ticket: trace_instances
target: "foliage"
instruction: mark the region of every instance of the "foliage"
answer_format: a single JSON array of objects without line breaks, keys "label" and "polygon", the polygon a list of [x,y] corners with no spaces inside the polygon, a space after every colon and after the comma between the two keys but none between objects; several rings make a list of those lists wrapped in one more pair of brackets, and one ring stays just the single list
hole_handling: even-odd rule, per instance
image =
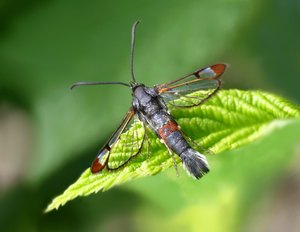
[{"label": "foliage", "polygon": [[[209,148],[216,154],[226,150],[230,150],[252,142],[264,136],[272,131],[276,128],[281,127],[291,122],[292,119],[300,116],[300,110],[281,98],[264,92],[257,91],[223,90],[203,105],[195,108],[179,109],[174,108],[170,110],[179,123],[184,131],[192,137],[197,142],[207,148]],[[114,186],[136,178],[157,174],[173,165],[172,159],[164,147],[155,136],[152,132],[149,138],[151,145],[149,155],[145,148],[140,155],[136,157],[123,168],[115,171],[109,171],[105,170],[98,174],[92,174],[88,168],[75,183],[70,186],[64,193],[53,200],[46,210],[49,211],[62,205],[78,196],[86,196],[99,191],[105,191]],[[126,146],[127,137],[124,133],[114,151],[121,147]],[[111,156],[117,161],[127,159],[126,155],[121,155],[117,152],[112,152]],[[139,121],[131,127],[139,127]]]}]

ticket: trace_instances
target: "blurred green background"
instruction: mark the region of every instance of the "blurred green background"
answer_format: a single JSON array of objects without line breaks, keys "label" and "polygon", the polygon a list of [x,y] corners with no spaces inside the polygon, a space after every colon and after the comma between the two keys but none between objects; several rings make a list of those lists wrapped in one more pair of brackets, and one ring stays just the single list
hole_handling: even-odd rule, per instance
[{"label": "blurred green background", "polygon": [[89,166],[97,151],[117,125],[130,105],[131,97],[129,90],[120,86],[87,87],[70,91],[69,86],[76,81],[129,81],[130,32],[133,21],[141,19],[136,38],[135,71],[137,80],[150,86],[168,81],[204,66],[219,62],[225,62],[231,65],[224,77],[224,88],[260,89],[283,96],[296,104],[300,104],[300,26],[300,0],[266,0],[262,1],[238,0],[143,1],[59,0],[54,1],[18,0],[1,0],[0,6],[0,231],[209,231],[300,231],[300,162],[299,123],[282,129],[254,144],[210,158],[213,168],[211,174],[198,182],[186,176],[183,171],[178,179],[173,169],[152,177],[143,178],[86,198],[79,198],[56,211],[45,215],[41,213],[54,196],[59,194],[71,184]]}]

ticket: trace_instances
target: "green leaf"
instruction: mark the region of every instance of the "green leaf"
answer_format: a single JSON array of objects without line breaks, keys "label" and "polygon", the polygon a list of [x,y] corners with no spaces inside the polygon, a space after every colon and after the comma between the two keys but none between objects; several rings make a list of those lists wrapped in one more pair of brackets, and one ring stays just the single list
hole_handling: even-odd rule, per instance
[{"label": "green leaf", "polygon": [[[280,97],[267,93],[259,91],[223,90],[214,97],[201,106],[188,109],[182,109],[170,108],[173,115],[183,130],[198,143],[211,150],[216,154],[226,150],[230,150],[252,142],[266,135],[275,129],[283,126],[291,122],[291,119],[300,117],[300,109]],[[47,207],[46,212],[56,209],[67,202],[79,196],[86,196],[99,191],[104,191],[114,186],[139,177],[154,175],[164,170],[173,166],[173,162],[165,147],[160,142],[153,133],[148,133],[150,145],[149,154],[147,154],[146,148],[143,148],[141,154],[131,160],[124,168],[114,171],[103,170],[100,174],[95,175],[91,173],[89,168],[81,175],[77,181],[73,184],[61,195],[55,198],[51,204]],[[118,152],[119,149],[126,145],[126,134],[123,134],[119,142],[111,155],[113,158],[111,162],[124,162],[127,156],[121,156]],[[141,127],[140,123],[138,122],[131,127]]]}]

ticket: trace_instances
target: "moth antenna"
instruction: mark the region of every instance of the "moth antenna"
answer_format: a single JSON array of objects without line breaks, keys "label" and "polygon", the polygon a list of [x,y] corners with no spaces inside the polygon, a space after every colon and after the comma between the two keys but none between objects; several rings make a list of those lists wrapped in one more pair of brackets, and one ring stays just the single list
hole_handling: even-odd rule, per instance
[{"label": "moth antenna", "polygon": [[112,84],[119,85],[123,85],[129,87],[130,87],[130,85],[126,83],[120,82],[79,82],[72,84],[72,86],[70,88],[71,90],[76,87],[86,85],[108,85]]},{"label": "moth antenna", "polygon": [[135,22],[134,23],[132,27],[131,45],[131,51],[130,56],[131,54],[130,66],[132,79],[135,84],[136,82],[134,72],[134,55],[135,39],[135,33],[137,25],[141,22],[139,20]]}]

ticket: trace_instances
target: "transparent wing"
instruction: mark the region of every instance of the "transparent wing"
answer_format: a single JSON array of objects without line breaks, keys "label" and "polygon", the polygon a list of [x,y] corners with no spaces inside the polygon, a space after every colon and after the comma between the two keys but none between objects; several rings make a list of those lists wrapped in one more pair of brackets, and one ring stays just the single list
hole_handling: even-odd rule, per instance
[{"label": "transparent wing", "polygon": [[[196,71],[183,77],[177,79],[168,83],[156,86],[156,91],[163,97],[165,101],[174,106],[179,107],[191,107],[196,106],[201,104],[212,96],[220,89],[221,83],[220,77],[224,72],[226,68],[226,64],[216,64]],[[176,100],[180,97],[180,101]]]},{"label": "transparent wing", "polygon": [[[120,168],[126,164],[131,158],[139,154],[143,145],[146,133],[144,126],[135,116],[135,111],[131,108],[125,115],[118,127],[114,132],[107,142],[99,151],[96,157],[91,166],[91,173],[97,173],[104,169],[105,167],[109,170],[114,170]],[[132,125],[135,120],[136,122],[133,127]],[[120,142],[121,146],[117,146]],[[114,153],[114,155],[110,154]]]},{"label": "transparent wing", "polygon": [[180,128],[180,131],[183,136],[194,149],[198,151],[207,156],[208,155],[213,155],[214,153],[210,150],[201,146],[200,144],[196,142],[188,135],[182,130]]}]

